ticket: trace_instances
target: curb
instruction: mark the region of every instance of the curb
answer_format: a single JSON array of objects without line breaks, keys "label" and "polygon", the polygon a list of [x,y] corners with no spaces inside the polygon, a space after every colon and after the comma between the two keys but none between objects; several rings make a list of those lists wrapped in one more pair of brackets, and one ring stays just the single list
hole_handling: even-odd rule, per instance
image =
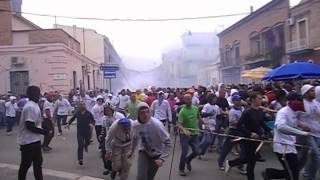
[{"label": "curb", "polygon": [[[55,177],[67,179],[72,180],[103,180],[103,179],[91,177],[89,176],[85,176],[77,174],[67,172],[59,171],[48,169],[43,169],[43,175],[47,175]],[[0,164],[0,168],[9,168],[9,169],[18,171],[19,167],[19,166],[13,164],[1,163]],[[34,169],[30,168],[29,172],[33,172],[33,170]]]}]

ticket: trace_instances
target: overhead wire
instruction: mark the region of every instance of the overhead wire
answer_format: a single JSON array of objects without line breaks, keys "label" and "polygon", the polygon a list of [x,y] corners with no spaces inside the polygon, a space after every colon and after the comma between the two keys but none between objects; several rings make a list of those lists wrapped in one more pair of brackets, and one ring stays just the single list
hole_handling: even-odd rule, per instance
[{"label": "overhead wire", "polygon": [[[194,20],[211,19],[228,17],[241,16],[256,12],[257,11],[249,12],[236,13],[217,15],[202,16],[192,17],[170,18],[150,18],[146,19],[140,18],[135,19],[133,18],[106,18],[90,17],[86,17],[68,16],[58,15],[46,14],[29,12],[17,11],[8,10],[4,9],[0,9],[0,12],[7,12],[21,14],[39,16],[45,17],[60,18],[67,19],[82,20],[86,20],[107,21],[113,21],[134,22],[154,22],[173,21],[177,21]],[[285,7],[274,8],[269,10],[276,10],[287,9],[291,8],[289,6],[285,6]]]}]

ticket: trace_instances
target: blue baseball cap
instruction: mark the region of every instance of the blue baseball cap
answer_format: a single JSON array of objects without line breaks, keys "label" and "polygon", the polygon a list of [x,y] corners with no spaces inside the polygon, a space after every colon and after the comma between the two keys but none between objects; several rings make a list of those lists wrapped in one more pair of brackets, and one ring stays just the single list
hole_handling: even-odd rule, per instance
[{"label": "blue baseball cap", "polygon": [[126,118],[123,118],[119,120],[118,123],[120,125],[126,127],[130,127],[131,126],[131,122],[130,119]]},{"label": "blue baseball cap", "polygon": [[235,95],[232,95],[231,99],[233,100],[231,101],[240,101],[241,100],[241,96],[237,94],[233,94]]}]

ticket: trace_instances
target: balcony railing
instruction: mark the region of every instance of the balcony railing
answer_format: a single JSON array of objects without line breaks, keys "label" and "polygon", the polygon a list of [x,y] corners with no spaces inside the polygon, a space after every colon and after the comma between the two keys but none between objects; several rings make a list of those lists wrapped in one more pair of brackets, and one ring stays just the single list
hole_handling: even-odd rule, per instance
[{"label": "balcony railing", "polygon": [[287,43],[286,44],[286,52],[289,53],[302,50],[305,49],[307,49],[309,47],[308,40],[309,39],[298,39],[300,40],[291,41]]}]

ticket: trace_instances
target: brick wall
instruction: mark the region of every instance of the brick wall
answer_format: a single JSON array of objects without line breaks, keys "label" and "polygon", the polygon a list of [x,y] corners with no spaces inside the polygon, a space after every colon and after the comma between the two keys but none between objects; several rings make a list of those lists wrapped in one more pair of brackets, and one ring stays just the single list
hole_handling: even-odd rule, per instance
[{"label": "brick wall", "polygon": [[[310,0],[310,1],[292,8],[291,12],[291,16],[295,21],[296,22],[302,19],[306,18],[308,27],[308,33],[309,37],[308,37],[310,48],[316,48],[320,47],[320,0]],[[296,38],[297,28],[297,24],[294,24],[296,25],[290,27],[293,39],[294,41]]]},{"label": "brick wall", "polygon": [[29,34],[29,40],[30,44],[52,43],[62,43],[80,53],[80,43],[78,42],[74,39],[70,37],[67,33],[62,30],[58,29],[48,29],[44,30],[40,30],[30,31]]},{"label": "brick wall", "polygon": [[12,26],[12,21],[11,23],[12,16],[10,12],[1,11],[2,10],[10,10],[10,1],[0,1],[0,41],[0,45],[11,45],[12,43],[12,32],[11,34]]},{"label": "brick wall", "polygon": [[[271,10],[265,11],[251,19],[246,22],[244,22],[233,29],[220,35],[219,42],[220,40],[220,48],[225,48],[227,44],[228,45],[233,46],[234,42],[236,42],[236,41],[240,43],[240,51],[241,63],[244,63],[244,57],[250,54],[251,50],[250,49],[250,41],[249,36],[254,32],[260,32],[265,28],[271,27],[281,22],[285,23],[288,18],[288,9],[289,5],[287,0],[282,0],[281,2],[274,6],[273,6]],[[234,52],[232,50],[232,56],[234,56]],[[287,28],[286,24],[284,27]]]}]

